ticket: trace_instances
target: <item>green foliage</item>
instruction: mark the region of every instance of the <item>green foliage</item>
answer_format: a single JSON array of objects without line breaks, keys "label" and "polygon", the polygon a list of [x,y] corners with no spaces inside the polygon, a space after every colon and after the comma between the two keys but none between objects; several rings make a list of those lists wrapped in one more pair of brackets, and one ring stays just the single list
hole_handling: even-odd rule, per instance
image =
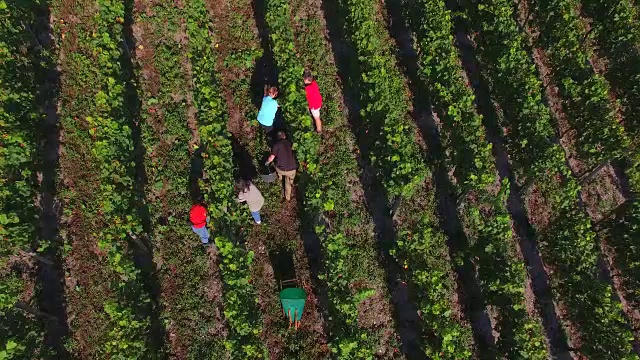
[{"label": "green foliage", "polygon": [[370,0],[344,0],[340,2],[347,13],[345,21],[348,37],[357,54],[357,62],[360,78],[356,85],[360,93],[360,99],[362,106],[360,113],[363,123],[361,136],[370,136],[374,142],[371,147],[370,160],[379,171],[385,188],[390,197],[401,196],[409,199],[417,187],[427,178],[427,172],[416,144],[414,126],[407,113],[409,101],[401,73],[396,65],[389,40],[382,35],[386,32],[382,23],[376,20],[377,4]]},{"label": "green foliage", "polygon": [[0,218],[0,255],[7,256],[21,249],[29,249],[35,239],[35,220],[37,216],[34,201],[36,185],[33,180],[33,171],[36,160],[36,132],[41,115],[35,100],[37,89],[34,78],[35,66],[33,62],[38,54],[33,47],[26,26],[35,20],[30,8],[34,4],[16,4],[10,2],[11,11],[7,6],[0,8],[0,33],[3,37],[0,41]]},{"label": "green foliage", "polygon": [[29,290],[35,281],[35,274],[25,268],[31,265],[15,266],[11,260],[22,253],[37,248],[38,239],[38,213],[35,200],[37,193],[36,173],[39,160],[37,150],[42,114],[37,102],[39,61],[43,54],[36,44],[30,31],[37,21],[35,12],[39,4],[34,1],[10,1],[0,1],[0,359],[25,359],[46,356],[44,338],[41,332],[44,326],[39,319],[32,317],[15,307],[18,302],[32,304],[36,302],[35,294]]},{"label": "green foliage", "polygon": [[[526,42],[513,17],[513,3],[505,0],[493,0],[479,5],[468,14],[475,28],[483,31],[477,39],[479,52],[493,95],[503,112],[502,124],[508,129],[505,135],[517,174],[528,176],[527,181],[534,186],[537,197],[546,201],[546,206],[553,210],[549,225],[534,223],[541,252],[546,265],[554,271],[550,277],[554,300],[564,304],[569,311],[566,318],[580,328],[583,344],[580,350],[587,356],[605,359],[629,358],[631,349],[629,342],[631,334],[622,324],[620,304],[611,301],[611,288],[598,278],[597,261],[599,254],[594,231],[585,213],[579,210],[578,197],[580,186],[571,176],[560,147],[551,142],[553,131],[549,109],[544,105],[542,83],[538,80],[534,65],[525,50]],[[555,49],[565,56],[573,57],[564,50]],[[561,36],[558,28],[543,31],[555,31],[555,36]],[[579,83],[567,82],[568,87]],[[612,140],[606,137],[605,143]],[[566,63],[572,63],[568,57]]]},{"label": "green foliage", "polygon": [[[10,360],[18,357],[17,355],[21,354],[21,352],[25,350],[25,346],[22,345],[16,342],[12,339],[9,339],[4,345],[4,349],[0,350],[0,360]],[[0,1],[0,9],[2,4]]]},{"label": "green foliage", "polygon": [[452,19],[450,11],[446,10],[444,2],[437,0],[423,0],[414,2],[407,2],[416,34],[421,54],[419,58],[420,64],[420,75],[428,90],[431,103],[443,124],[441,134],[442,146],[449,151],[449,156],[456,169],[456,176],[462,184],[461,190],[481,189],[493,183],[495,179],[495,168],[491,150],[491,144],[485,140],[482,117],[475,112],[475,95],[461,75],[463,71],[458,58],[459,54],[454,44]]},{"label": "green foliage", "polygon": [[[266,19],[275,60],[279,70],[279,80],[285,90],[282,94],[282,106],[287,116],[286,121],[293,133],[297,156],[301,163],[299,186],[304,194],[304,213],[309,222],[308,228],[315,231],[322,245],[324,260],[323,272],[319,276],[327,286],[330,305],[331,349],[336,358],[353,359],[371,358],[377,353],[376,349],[382,336],[383,329],[366,329],[358,326],[359,306],[366,298],[376,295],[381,287],[381,276],[372,250],[375,245],[372,238],[358,234],[356,229],[361,227],[369,221],[360,204],[353,201],[346,195],[353,191],[351,183],[359,171],[351,148],[354,141],[345,123],[344,115],[338,111],[339,92],[334,81],[336,70],[335,65],[322,54],[329,49],[319,30],[318,19],[313,16],[294,19],[294,32],[288,19],[292,18],[288,2],[281,0],[269,0],[266,5]],[[304,96],[302,76],[303,64],[312,70],[323,94],[323,132],[331,134],[323,138],[321,151],[319,137],[315,134]]]},{"label": "green foliage", "polygon": [[554,80],[562,95],[567,101],[562,104],[571,127],[577,131],[577,149],[584,160],[593,166],[604,160],[623,156],[631,142],[614,115],[620,105],[609,97],[611,91],[608,83],[602,75],[594,71],[590,64],[592,53],[591,49],[585,46],[583,40],[587,30],[578,13],[578,2],[574,0],[533,0],[530,4],[534,22],[541,30],[537,43],[545,49],[549,63],[554,72]]},{"label": "green foliage", "polygon": [[[524,288],[526,273],[522,261],[518,255],[513,237],[510,218],[506,208],[506,199],[510,183],[505,179],[498,194],[494,195],[488,189],[495,182],[496,172],[490,146],[485,138],[482,117],[475,112],[475,97],[472,90],[462,77],[463,70],[458,58],[458,52],[454,44],[452,15],[442,0],[422,0],[407,8],[416,36],[418,45],[422,52],[420,56],[421,77],[429,90],[431,101],[443,124],[443,147],[453,149],[450,156],[459,185],[455,186],[460,194],[470,190],[474,199],[465,201],[461,213],[471,243],[469,256],[475,258],[481,290],[487,303],[495,308],[499,315],[495,325],[502,335],[497,342],[495,350],[500,357],[524,356],[531,359],[543,359],[548,357],[540,323],[528,315],[525,307]],[[450,349],[455,347],[443,344],[443,348]],[[449,354],[456,357],[461,355]]]},{"label": "green foliage", "polygon": [[227,130],[227,113],[221,93],[215,67],[215,56],[209,35],[210,23],[204,2],[197,0],[190,2],[187,28],[190,39],[189,56],[193,66],[194,103],[198,111],[199,129],[202,145],[207,183],[203,184],[210,214],[217,232],[215,242],[220,252],[220,268],[225,286],[224,299],[224,314],[231,332],[228,339],[223,342],[227,351],[234,357],[246,359],[266,358],[267,350],[259,339],[262,332],[262,320],[256,305],[256,293],[251,281],[250,269],[254,255],[252,251],[246,251],[235,239],[246,235],[242,229],[244,218],[240,216],[241,210],[236,202],[233,187],[233,153],[229,134]]},{"label": "green foliage", "polygon": [[[82,215],[82,223],[87,225],[82,231],[63,232],[67,245],[95,248],[100,271],[91,275],[96,283],[109,289],[91,288],[76,288],[83,295],[76,297],[70,308],[87,306],[80,298],[86,296],[104,302],[104,313],[94,317],[101,322],[95,328],[103,327],[106,332],[98,340],[86,345],[86,351],[94,356],[113,358],[139,358],[151,351],[148,346],[150,300],[139,271],[133,263],[128,244],[132,236],[141,236],[142,224],[137,209],[131,201],[134,184],[133,144],[132,131],[125,107],[125,88],[120,60],[122,55],[123,27],[118,19],[124,16],[124,3],[107,0],[99,0],[95,11],[87,22],[74,28],[76,51],[67,55],[61,65],[66,73],[60,116],[61,126],[65,136],[65,150],[61,162],[67,177],[76,179],[76,183],[67,182],[62,197],[67,211]],[[74,328],[71,322],[72,332],[77,337],[87,336],[84,332],[94,329]],[[56,30],[60,42],[67,30],[62,21]],[[93,241],[97,247],[93,247],[85,241]],[[88,170],[88,174],[76,175],[84,170]],[[73,251],[64,256],[73,257]]]},{"label": "green foliage", "polygon": [[[433,213],[425,212],[418,212],[415,224],[406,224],[398,233],[397,248],[391,252],[410,273],[410,279],[419,291],[416,297],[416,303],[421,315],[421,321],[424,327],[434,332],[439,340],[435,342],[424,342],[423,348],[427,356],[436,359],[469,359],[472,355],[472,335],[470,329],[459,324],[450,304],[451,295],[455,290],[455,285],[450,275],[451,269],[446,238],[439,229],[438,220]],[[431,197],[428,204],[434,206],[434,201]]]},{"label": "green foliage", "polygon": [[140,336],[140,332],[146,331],[147,324],[143,321],[138,320],[130,308],[122,307],[116,303],[108,301],[104,304],[104,309],[112,323],[117,325],[112,327],[107,335],[109,339],[105,345],[104,349],[104,356],[113,359],[135,359],[143,357],[146,349],[144,342],[138,340]]}]

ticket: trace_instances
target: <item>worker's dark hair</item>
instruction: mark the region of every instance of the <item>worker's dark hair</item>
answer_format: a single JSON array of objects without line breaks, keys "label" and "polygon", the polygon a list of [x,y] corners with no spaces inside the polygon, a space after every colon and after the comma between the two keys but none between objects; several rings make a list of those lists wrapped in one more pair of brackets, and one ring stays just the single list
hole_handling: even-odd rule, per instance
[{"label": "worker's dark hair", "polygon": [[193,198],[193,205],[203,205],[204,203],[204,197],[201,193],[200,195],[195,196],[195,198]]},{"label": "worker's dark hair", "polygon": [[305,69],[303,73],[303,79],[306,80],[313,81],[314,79],[313,75],[310,69]]},{"label": "worker's dark hair", "polygon": [[283,131],[278,131],[276,135],[277,137],[277,139],[286,139],[286,133]]},{"label": "worker's dark hair", "polygon": [[244,192],[249,190],[251,184],[251,180],[239,179],[235,182],[234,188],[236,191],[237,192]]}]

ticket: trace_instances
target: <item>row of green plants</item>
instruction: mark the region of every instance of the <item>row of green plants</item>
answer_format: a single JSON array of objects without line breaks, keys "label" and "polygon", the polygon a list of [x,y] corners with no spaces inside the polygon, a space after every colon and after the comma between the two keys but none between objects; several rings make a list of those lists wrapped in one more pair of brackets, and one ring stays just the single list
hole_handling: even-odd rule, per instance
[{"label": "row of green plants", "polygon": [[[612,70],[621,72],[620,76],[624,77],[623,83],[629,82],[626,93],[633,97],[637,97],[637,85],[633,81],[638,79],[638,66],[634,60],[638,60],[638,49],[640,37],[640,28],[637,23],[637,11],[625,1],[603,4],[598,1],[590,2],[584,7],[584,11],[598,12],[598,16],[611,17],[605,21],[609,24],[606,29],[595,26],[589,31],[601,36],[597,44],[600,51],[607,49],[618,48],[617,54],[612,53],[613,62],[607,62],[606,68],[595,71],[589,64],[589,60],[594,61],[594,53],[586,38],[589,34],[578,12],[580,2],[572,0],[552,2],[539,0],[532,3],[536,22],[542,29],[541,43],[546,45],[554,68],[563,77],[562,81],[568,91],[565,96],[570,98],[567,107],[570,119],[578,119],[573,126],[587,131],[587,138],[592,137],[608,143],[614,149],[609,150],[609,145],[596,146],[585,158],[594,164],[607,158],[620,157],[626,161],[628,175],[632,188],[640,183],[640,156],[637,145],[637,134],[635,115],[631,107],[620,113],[627,116],[621,122],[616,116],[616,111],[621,107],[618,99],[612,100],[612,90],[604,77]],[[617,254],[627,253],[628,247],[614,240],[613,252]],[[637,225],[640,219],[634,219],[633,207],[628,207],[630,213],[623,216]],[[622,61],[635,55],[635,59],[627,60],[627,66],[616,69],[616,61]],[[635,287],[625,289],[629,294],[637,293],[640,289]],[[622,278],[634,277],[633,271]],[[625,49],[623,42],[628,39]],[[589,140],[590,144],[595,144],[594,140]],[[633,284],[633,280],[626,283]]]},{"label": "row of green plants", "polygon": [[[257,9],[252,11],[250,1],[226,3],[224,13],[234,13],[231,17],[221,16],[220,10],[212,12],[216,53],[218,61],[219,86],[226,98],[230,114],[229,128],[236,141],[234,145],[237,177],[255,177],[251,169],[261,168],[265,157],[269,152],[268,140],[256,121],[257,106],[262,98],[264,81],[275,81],[269,77],[274,70],[270,60],[270,52],[261,48],[268,39],[265,31],[262,45],[256,31],[247,31],[247,22],[253,27],[254,16],[259,19],[263,17],[263,4],[257,4]],[[289,327],[277,297],[279,287],[272,274],[264,265],[267,260],[264,252],[261,259],[257,256],[251,267],[251,274],[260,300],[263,323],[269,324],[260,337],[269,349],[269,356],[285,359],[314,359],[326,357],[329,350],[322,330],[304,325],[297,331]],[[270,255],[284,251],[294,253],[294,266],[299,280],[307,284],[306,261],[296,256],[304,253],[304,243],[298,233],[298,221],[292,218],[297,212],[287,210],[290,204],[282,205],[282,188],[276,184],[256,183],[265,198],[265,204],[261,213],[264,224],[249,231],[246,238],[246,246],[251,249],[266,250]],[[311,294],[303,319],[303,323],[315,323],[317,311],[313,303],[315,294]],[[247,219],[249,214],[246,206],[241,212]],[[277,264],[272,263],[277,274]]]},{"label": "row of green plants", "polygon": [[458,187],[462,189],[483,189],[495,182],[495,167],[491,152],[492,146],[485,138],[482,117],[475,110],[475,97],[470,87],[466,85],[462,75],[463,70],[459,60],[459,55],[454,45],[451,14],[442,1],[426,0],[405,3],[412,11],[407,12],[417,38],[417,45],[421,52],[419,58],[421,80],[427,85],[429,99],[439,117],[442,127],[440,134],[442,147],[446,149],[449,162],[455,165],[455,175],[461,183]]},{"label": "row of green plants", "polygon": [[376,142],[371,147],[370,161],[381,171],[380,177],[390,197],[410,198],[417,187],[424,182],[427,172],[415,142],[414,128],[407,113],[408,97],[399,69],[395,66],[388,40],[381,36],[385,31],[376,20],[376,7],[367,0],[341,3],[347,13],[346,28],[348,37],[356,50],[360,77],[359,81],[361,90],[359,94],[360,101],[363,105],[359,115],[366,120],[361,129],[370,136],[376,136]]},{"label": "row of green plants", "polygon": [[[68,346],[72,353],[82,356],[117,359],[144,357],[150,351],[148,342],[150,297],[131,256],[130,240],[142,234],[142,222],[132,201],[134,182],[133,142],[132,131],[123,100],[125,92],[120,61],[122,54],[123,26],[120,20],[124,15],[124,3],[99,0],[95,4],[95,12],[89,15],[79,8],[67,9],[62,2],[52,2],[54,16],[58,21],[54,30],[64,56],[61,66],[64,73],[63,84],[66,88],[61,95],[60,119],[64,142],[61,158],[61,170],[66,185],[62,191],[65,218],[69,219],[63,230],[65,267],[67,277],[75,278],[79,283],[74,288],[67,288],[69,312],[76,316],[70,323],[73,338]],[[89,276],[83,273],[82,266],[90,266],[92,270]],[[73,17],[78,20],[73,24],[65,23]]]},{"label": "row of green plants", "polygon": [[[373,144],[371,163],[384,177],[396,165],[391,161],[378,161],[376,151],[383,153],[394,153],[399,147],[412,156],[399,156],[402,162],[412,168],[416,177],[406,185],[412,191],[402,191],[405,200],[397,211],[395,226],[398,245],[390,251],[406,272],[406,279],[415,292],[415,301],[420,313],[423,335],[421,347],[428,357],[438,359],[456,359],[471,358],[474,346],[469,325],[460,321],[460,314],[455,313],[453,304],[456,287],[453,277],[446,236],[441,232],[436,211],[435,190],[431,185],[421,185],[431,170],[426,168],[415,138],[415,126],[407,117],[406,110],[410,105],[403,79],[392,55],[390,41],[382,24],[378,6],[373,2],[365,0],[341,1],[342,9],[347,13],[345,20],[347,35],[358,56],[358,62],[354,67],[360,76],[352,80],[360,94],[363,109],[360,114],[364,123],[364,129],[358,136],[371,137]],[[396,184],[382,181],[389,202],[399,193],[394,189]],[[474,179],[467,173],[465,180],[468,185],[478,181],[488,181],[486,175]],[[405,134],[390,141],[390,135],[402,128]]]},{"label": "row of green plants", "polygon": [[257,304],[257,294],[251,282],[251,269],[254,253],[245,249],[240,240],[248,235],[244,228],[246,220],[246,209],[235,201],[233,186],[234,167],[232,146],[227,126],[228,117],[225,102],[220,92],[220,83],[216,71],[216,56],[210,34],[213,28],[203,0],[190,1],[187,28],[190,40],[188,55],[193,65],[194,103],[198,111],[199,132],[202,144],[206,178],[206,183],[202,183],[215,230],[215,240],[220,252],[220,268],[225,285],[224,294],[224,314],[229,326],[230,333],[225,342],[226,349],[233,358],[268,358],[268,349],[261,343],[262,321]]},{"label": "row of green plants", "polygon": [[[640,11],[628,0],[619,1],[597,0],[595,1],[582,1],[582,11],[591,18],[591,35],[597,42],[597,51],[607,59],[605,75],[610,82],[612,87],[621,103],[625,131],[630,135],[632,150],[626,165],[631,188],[635,195],[640,194],[640,155],[638,144],[640,137],[640,123],[635,115],[640,111],[640,44]],[[634,308],[640,307],[640,255],[635,252],[634,241],[640,234],[640,212],[637,200],[633,203],[625,205],[622,210],[602,225],[603,235],[614,250],[618,249],[612,263],[621,273],[627,300],[632,302]]]},{"label": "row of green plants", "polygon": [[640,129],[640,124],[634,114],[640,110],[640,100],[637,95],[640,91],[640,51],[638,47],[640,43],[640,11],[628,0],[615,1],[607,0],[581,1],[583,13],[591,19],[590,37],[597,41],[597,52],[605,57],[607,61],[604,75],[610,82],[612,88],[617,94],[622,106],[622,111],[625,116],[624,127],[633,141],[637,143],[637,136]]},{"label": "row of green plants", "polygon": [[583,160],[592,166],[597,166],[599,162],[624,156],[630,144],[630,139],[616,118],[616,113],[621,105],[610,98],[611,89],[604,76],[595,71],[590,62],[593,56],[593,50],[584,41],[587,30],[578,13],[578,0],[531,0],[529,4],[532,15],[532,23],[541,31],[535,43],[544,49],[548,63],[553,71],[554,83],[558,86],[560,95],[566,100],[563,107],[571,127],[577,131],[577,150]]},{"label": "row of green plants", "polygon": [[[460,212],[470,242],[469,255],[476,259],[480,287],[488,305],[497,307],[499,315],[495,326],[501,334],[495,345],[497,357],[523,356],[532,359],[543,359],[548,357],[541,324],[527,313],[524,294],[525,290],[526,272],[514,241],[510,218],[506,208],[506,200],[510,185],[506,179],[497,194],[489,188],[496,187],[496,171],[490,145],[486,140],[481,116],[475,112],[475,95],[462,76],[463,70],[459,60],[459,54],[454,44],[452,15],[442,0],[424,0],[408,3],[406,8],[411,20],[421,54],[420,59],[420,76],[427,88],[431,103],[442,122],[441,136],[445,148],[457,148],[451,162],[456,168],[456,176],[459,180],[455,187],[460,190],[468,190],[473,199],[463,203]],[[463,169],[468,169],[468,180]]]},{"label": "row of green plants", "polygon": [[186,69],[188,47],[183,38],[186,24],[184,19],[192,14],[190,10],[174,6],[173,2],[164,1],[149,4],[151,12],[134,13],[133,23],[139,27],[141,36],[135,40],[136,72],[139,83],[139,108],[146,183],[145,191],[149,218],[150,240],[161,285],[162,316],[168,333],[172,334],[168,344],[170,353],[181,358],[200,358],[224,355],[223,338],[212,338],[211,333],[222,326],[216,317],[211,296],[211,276],[218,276],[210,270],[215,266],[200,244],[200,240],[191,230],[187,219],[192,198],[193,171],[190,167],[195,158],[194,149],[189,148],[193,135],[187,122],[189,105],[188,96],[191,75]]},{"label": "row of green plants", "polygon": [[[475,38],[484,76],[489,84],[492,94],[501,111],[500,124],[510,131],[504,131],[511,157],[529,160],[525,162],[512,161],[516,175],[531,174],[522,166],[537,169],[541,172],[533,178],[529,176],[532,187],[523,195],[527,201],[534,197],[543,201],[543,206],[549,209],[548,218],[533,218],[531,211],[540,209],[528,208],[530,219],[536,232],[536,240],[549,273],[554,301],[561,305],[564,315],[563,320],[570,322],[580,332],[581,346],[575,350],[589,357],[605,359],[636,358],[631,353],[631,334],[625,325],[620,304],[612,299],[612,288],[600,279],[597,264],[599,253],[595,234],[590,221],[578,204],[579,185],[573,177],[565,162],[562,150],[550,141],[552,125],[551,115],[543,100],[543,86],[539,79],[533,63],[526,51],[526,40],[513,16],[513,3],[503,0],[493,0],[467,9],[466,15],[479,35]],[[517,146],[529,143],[537,146]]]},{"label": "row of green plants", "polygon": [[[360,308],[365,300],[374,296],[387,298],[387,294],[377,294],[383,289],[381,272],[375,261],[373,237],[355,230],[370,222],[361,204],[353,203],[349,196],[351,182],[357,181],[358,169],[350,146],[353,142],[343,116],[338,110],[335,86],[327,85],[335,76],[335,67],[324,58],[313,56],[313,51],[328,51],[328,46],[320,37],[321,32],[311,33],[308,28],[296,33],[293,29],[291,9],[288,1],[272,0],[266,2],[266,21],[269,32],[271,46],[279,72],[279,81],[281,92],[281,104],[287,125],[292,133],[296,156],[300,164],[298,184],[304,194],[302,215],[310,222],[307,227],[316,233],[323,249],[323,271],[318,277],[327,286],[330,305],[329,317],[330,337],[330,348],[335,357],[345,359],[371,358],[377,354],[382,355],[393,350],[381,347],[382,332],[388,329],[373,329],[359,325]],[[302,78],[303,64],[309,66],[316,75],[324,97],[322,112],[325,136],[321,147],[319,137],[314,131],[304,94]],[[395,340],[392,336],[388,343],[392,348]],[[313,26],[319,23],[306,23]]]},{"label": "row of green plants", "polygon": [[35,226],[38,217],[35,205],[37,185],[35,181],[34,164],[38,161],[36,133],[43,120],[42,111],[37,107],[36,96],[37,92],[36,63],[40,54],[35,45],[30,29],[36,20],[34,10],[38,2],[4,1],[0,2],[0,359],[37,358],[45,355],[43,324],[38,319],[15,307],[21,301],[31,304],[35,298],[25,296],[35,281],[33,272],[19,269],[10,259],[32,249],[38,238]]}]

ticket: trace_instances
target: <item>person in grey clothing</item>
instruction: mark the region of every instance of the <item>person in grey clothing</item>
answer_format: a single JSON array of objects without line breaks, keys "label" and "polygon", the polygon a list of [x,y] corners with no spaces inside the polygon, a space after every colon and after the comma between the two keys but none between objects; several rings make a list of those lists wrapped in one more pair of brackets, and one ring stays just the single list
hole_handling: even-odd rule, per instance
[{"label": "person in grey clothing", "polygon": [[246,202],[249,207],[252,216],[256,224],[261,224],[261,217],[259,212],[264,203],[264,198],[261,193],[251,181],[242,179],[237,181],[235,185],[235,189],[238,194],[238,198],[237,201],[242,202]]}]

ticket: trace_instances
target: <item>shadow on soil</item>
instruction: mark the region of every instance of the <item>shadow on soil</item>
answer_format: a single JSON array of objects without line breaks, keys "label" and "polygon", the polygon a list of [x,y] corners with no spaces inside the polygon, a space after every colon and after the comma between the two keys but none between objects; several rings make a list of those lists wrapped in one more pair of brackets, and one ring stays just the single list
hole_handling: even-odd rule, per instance
[{"label": "shadow on soil", "polygon": [[[234,161],[236,164],[235,168],[237,173],[233,175],[235,179],[241,179],[250,180],[254,181],[258,176],[258,172],[254,164],[253,159],[251,155],[247,149],[241,144],[238,138],[232,135],[231,138],[233,154],[234,154]],[[264,163],[265,159],[258,159],[258,164]]]},{"label": "shadow on soil", "polygon": [[32,30],[38,44],[35,50],[36,80],[40,87],[37,96],[37,101],[46,115],[39,131],[39,135],[44,140],[41,144],[39,170],[42,174],[39,200],[41,237],[49,246],[44,255],[51,263],[39,262],[38,278],[41,288],[37,295],[40,309],[51,316],[46,324],[46,332],[45,339],[46,343],[55,353],[59,359],[66,359],[70,356],[65,347],[64,342],[69,333],[66,310],[64,271],[61,257],[59,252],[62,245],[58,232],[59,221],[62,210],[61,205],[56,198],[57,194],[56,181],[60,146],[59,139],[60,134],[58,126],[59,121],[57,104],[60,74],[52,57],[43,56],[43,51],[53,51],[55,47],[50,20],[50,9],[46,6],[35,6],[36,22]]},{"label": "shadow on soil", "polygon": [[[414,303],[412,294],[414,290],[403,284],[403,272],[401,268],[389,253],[397,240],[392,216],[392,212],[395,206],[391,205],[379,177],[375,175],[376,171],[364,159],[368,158],[375,139],[367,135],[362,124],[362,120],[359,115],[360,105],[357,100],[359,98],[358,77],[353,77],[361,72],[356,62],[357,56],[347,43],[341,40],[346,38],[343,13],[347,9],[340,9],[337,0],[325,0],[323,4],[323,11],[329,34],[331,46],[338,68],[338,74],[343,80],[342,84],[345,103],[349,113],[349,123],[362,157],[357,160],[362,171],[359,177],[363,186],[366,206],[370,215],[373,219],[375,232],[377,236],[379,254],[378,261],[385,271],[387,289],[390,294],[393,307],[395,325],[402,344],[402,351],[408,359],[426,359],[425,355],[421,349],[421,332],[417,308]],[[371,133],[379,133],[380,129],[371,128]]]},{"label": "shadow on soil", "polygon": [[[137,209],[143,225],[143,235],[152,233],[152,223],[148,206],[145,199],[145,190],[148,180],[146,173],[144,161],[147,152],[141,139],[140,117],[141,103],[136,86],[137,82],[130,50],[135,48],[136,44],[132,29],[134,0],[125,0],[124,40],[122,45],[124,49],[121,59],[122,79],[125,84],[125,97],[124,104],[125,114],[130,121],[134,150],[132,155],[135,166],[134,182],[134,194],[131,200],[132,208]],[[153,261],[153,245],[147,235],[145,235],[141,238],[133,237],[130,246],[135,265],[141,272],[141,277],[144,281],[145,291],[149,294],[151,301],[149,305],[137,310],[141,316],[150,318],[151,328],[148,343],[152,353],[161,354],[164,350],[167,333],[160,315],[163,309],[160,300],[161,287],[156,267]]]},{"label": "shadow on soil", "polygon": [[[400,51],[397,55],[402,69],[409,80],[409,86],[413,95],[414,117],[428,149],[427,161],[434,170],[433,176],[438,204],[438,210],[441,226],[447,236],[451,257],[455,258],[462,254],[469,254],[471,249],[457,211],[457,204],[459,197],[450,179],[446,159],[445,150],[440,142],[439,130],[431,113],[432,111],[429,99],[429,91],[421,80],[419,74],[418,56],[409,26],[405,20],[411,18],[412,14],[408,8],[404,8],[399,0],[387,0],[386,4],[389,17],[388,27]],[[478,284],[476,269],[470,261],[469,256],[465,255],[463,264],[454,266],[458,282],[458,295],[470,320],[475,341],[481,358],[495,358],[493,348],[496,342],[492,330],[491,320],[487,311],[484,297]]]},{"label": "shadow on soil", "polygon": [[550,283],[537,247],[534,230],[528,220],[524,206],[520,195],[522,191],[511,168],[508,155],[505,151],[500,133],[501,129],[497,122],[498,117],[493,106],[489,88],[485,79],[481,78],[480,65],[474,53],[474,47],[467,35],[469,29],[462,19],[456,19],[455,25],[456,31],[456,44],[461,54],[461,61],[469,79],[476,98],[478,110],[483,117],[487,139],[492,143],[498,171],[501,179],[508,178],[510,183],[510,190],[507,207],[514,224],[514,229],[519,240],[519,246],[525,262],[534,296],[533,302],[542,321],[546,336],[550,344],[551,354],[555,357],[563,358],[567,353],[569,347],[552,299]]}]

